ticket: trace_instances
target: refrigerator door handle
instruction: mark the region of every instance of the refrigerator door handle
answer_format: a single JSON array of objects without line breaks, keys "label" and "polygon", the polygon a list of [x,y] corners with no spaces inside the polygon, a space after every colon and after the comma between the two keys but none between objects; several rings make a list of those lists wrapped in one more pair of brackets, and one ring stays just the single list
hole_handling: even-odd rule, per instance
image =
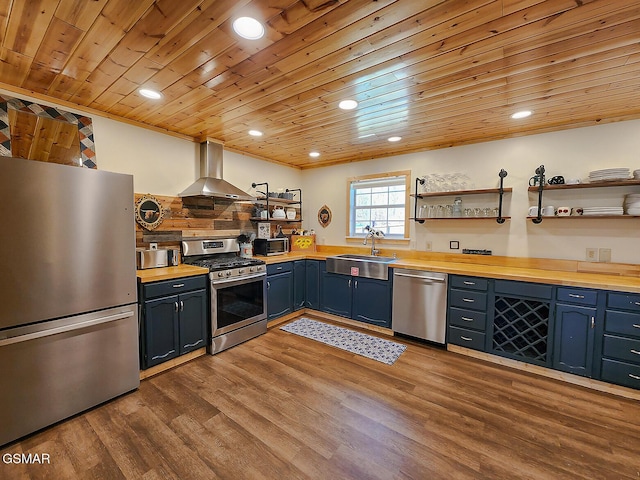
[{"label": "refrigerator door handle", "polygon": [[106,316],[94,319],[53,328],[45,330],[3,339],[0,340],[0,347],[17,343],[28,341],[53,335],[81,329],[130,317],[134,316],[134,311],[126,311],[120,313]]}]

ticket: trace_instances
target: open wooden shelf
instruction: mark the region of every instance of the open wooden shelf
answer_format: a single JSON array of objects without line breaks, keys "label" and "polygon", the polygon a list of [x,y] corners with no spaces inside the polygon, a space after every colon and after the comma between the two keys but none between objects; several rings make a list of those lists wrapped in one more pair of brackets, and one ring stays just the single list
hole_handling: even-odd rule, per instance
[{"label": "open wooden shelf", "polygon": [[[472,195],[483,194],[496,194],[500,193],[500,188],[492,188],[490,189],[485,189],[463,190],[456,191],[434,192],[428,192],[417,194],[411,194],[412,197],[423,198],[433,197],[454,196]],[[512,187],[507,187],[502,189],[504,193],[508,193],[512,192]]]},{"label": "open wooden shelf", "polygon": [[[555,215],[553,216],[544,216],[540,217],[544,220],[549,219],[563,219],[561,220],[570,219],[625,219],[640,218],[640,216],[629,215],[625,214],[626,215],[581,215],[559,216]],[[537,216],[527,216],[527,219],[533,219],[537,218]]]},{"label": "open wooden shelf", "polygon": [[[544,185],[543,191],[552,190],[566,190],[573,189],[617,187],[632,186],[640,186],[640,180],[626,180],[622,181],[610,181],[590,183],[571,184],[549,185]],[[533,192],[537,192],[540,188],[537,186],[530,186],[527,191]]]},{"label": "open wooden shelf", "polygon": [[[430,222],[436,220],[491,220],[495,222],[498,217],[493,216],[487,217],[481,217],[426,217],[410,218],[410,220],[421,221],[425,221]],[[506,220],[510,220],[512,218],[509,216],[504,216],[500,217]],[[547,217],[542,217],[545,218]]]}]

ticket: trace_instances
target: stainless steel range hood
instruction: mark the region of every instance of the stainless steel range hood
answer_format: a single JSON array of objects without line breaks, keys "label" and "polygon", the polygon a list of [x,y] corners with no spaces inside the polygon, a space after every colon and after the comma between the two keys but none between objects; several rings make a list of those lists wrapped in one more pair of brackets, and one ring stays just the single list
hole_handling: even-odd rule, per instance
[{"label": "stainless steel range hood", "polygon": [[247,200],[252,201],[256,199],[246,192],[236,187],[223,179],[223,146],[214,142],[207,141],[200,144],[200,178],[185,190],[178,195],[181,197],[207,197],[224,198],[234,200]]}]

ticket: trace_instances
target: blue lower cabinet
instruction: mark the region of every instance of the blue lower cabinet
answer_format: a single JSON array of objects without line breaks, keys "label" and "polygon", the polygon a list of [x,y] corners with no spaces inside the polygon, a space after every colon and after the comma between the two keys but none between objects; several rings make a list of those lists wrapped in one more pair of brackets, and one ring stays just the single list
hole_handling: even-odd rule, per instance
[{"label": "blue lower cabinet", "polygon": [[557,304],[556,307],[553,358],[553,368],[559,370],[588,377],[592,377],[594,350],[596,308],[566,304]]},{"label": "blue lower cabinet", "polygon": [[305,307],[311,309],[320,310],[320,269],[321,261],[317,260],[306,260],[305,269]]},{"label": "blue lower cabinet", "polygon": [[267,319],[271,320],[293,312],[293,275],[291,271],[285,271],[285,272],[267,276]]},{"label": "blue lower cabinet", "polygon": [[390,328],[391,324],[391,302],[392,298],[391,281],[380,280],[354,277],[352,281],[352,319],[383,327]]},{"label": "blue lower cabinet", "polygon": [[304,308],[306,303],[306,260],[297,260],[293,262],[293,310],[295,311]]},{"label": "blue lower cabinet", "polygon": [[343,275],[331,273],[324,271],[321,277],[321,298],[320,307],[321,311],[349,318],[351,318],[352,306],[352,293],[351,295],[352,282],[351,277]]},{"label": "blue lower cabinet", "polygon": [[321,294],[320,311],[387,328],[391,326],[392,280],[380,280],[330,273],[321,271]]}]

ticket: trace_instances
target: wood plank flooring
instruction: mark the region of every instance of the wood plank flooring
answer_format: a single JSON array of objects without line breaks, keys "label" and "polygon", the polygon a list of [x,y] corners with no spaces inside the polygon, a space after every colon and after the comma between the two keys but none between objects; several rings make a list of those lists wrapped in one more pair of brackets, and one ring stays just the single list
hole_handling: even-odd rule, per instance
[{"label": "wood plank flooring", "polygon": [[271,328],[267,334],[214,356],[204,356],[142,382],[140,389],[3,448],[0,453],[49,453],[51,464],[33,465],[0,463],[0,479],[473,479],[640,479],[640,403],[400,339],[408,348],[392,367],[279,330],[279,326]]}]

